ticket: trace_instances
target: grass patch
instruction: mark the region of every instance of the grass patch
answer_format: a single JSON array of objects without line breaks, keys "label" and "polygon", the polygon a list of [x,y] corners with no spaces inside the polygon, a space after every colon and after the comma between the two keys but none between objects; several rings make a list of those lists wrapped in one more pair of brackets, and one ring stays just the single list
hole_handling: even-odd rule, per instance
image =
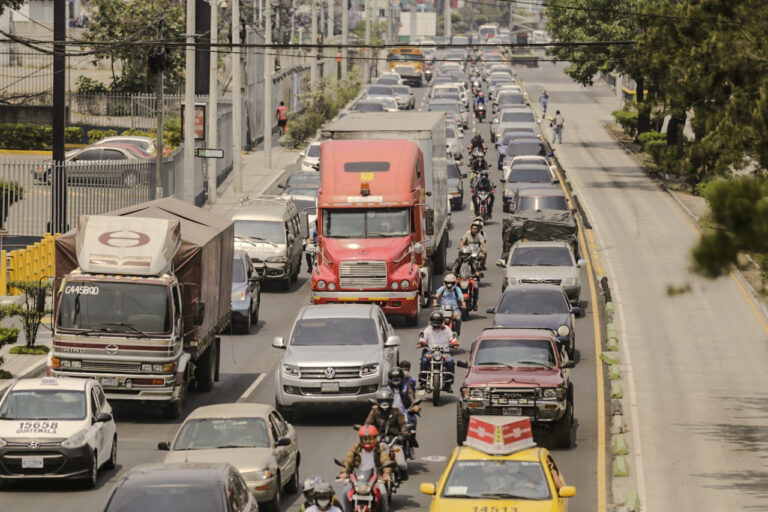
[{"label": "grass patch", "polygon": [[0,369],[0,379],[9,379],[13,377],[13,375],[9,372],[5,370]]},{"label": "grass patch", "polygon": [[9,352],[12,354],[38,355],[47,354],[51,349],[47,346],[39,345],[35,345],[31,347],[23,346],[18,346],[11,348]]}]

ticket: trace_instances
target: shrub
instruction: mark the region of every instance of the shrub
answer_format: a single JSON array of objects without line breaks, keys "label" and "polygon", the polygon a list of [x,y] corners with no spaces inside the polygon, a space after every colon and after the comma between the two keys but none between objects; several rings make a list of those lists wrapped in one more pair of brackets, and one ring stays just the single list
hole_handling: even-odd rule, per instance
[{"label": "shrub", "polygon": [[77,92],[82,94],[93,93],[102,93],[107,92],[107,88],[104,84],[97,80],[82,75],[78,77],[76,82]]},{"label": "shrub", "polygon": [[[52,144],[53,136],[53,131],[51,126],[19,123],[2,123],[0,126],[0,148],[29,150],[49,148]],[[68,143],[78,143],[82,141],[83,130],[79,127],[67,127],[65,130],[65,141]]]},{"label": "shrub", "polygon": [[23,329],[25,334],[27,348],[34,348],[39,327],[43,318],[52,312],[46,306],[46,299],[49,295],[53,285],[47,281],[11,281],[9,284],[10,287],[22,290],[24,294],[24,301],[21,306],[17,305],[11,306],[11,313],[15,316],[21,317]]},{"label": "shrub", "polygon": [[617,122],[628,136],[635,137],[637,130],[638,112],[633,110],[628,110],[626,109],[614,111],[612,114]]},{"label": "shrub", "polygon": [[65,127],[65,142],[71,144],[80,144],[83,140],[83,129],[80,127]]},{"label": "shrub", "polygon": [[[13,375],[9,372],[5,370],[0,369],[0,379],[9,379],[13,377]],[[0,358],[0,364],[2,364],[1,358]]]},{"label": "shrub", "polygon": [[651,130],[647,132],[642,133],[637,136],[637,141],[645,147],[649,142],[662,141],[666,142],[666,134]]},{"label": "shrub", "polygon": [[40,355],[47,354],[50,350],[49,346],[42,345],[32,347],[20,346],[14,347],[10,349],[9,353],[14,354],[36,355]]},{"label": "shrub", "polygon": [[662,154],[667,146],[666,140],[656,139],[652,139],[644,142],[644,148],[647,153],[653,158],[654,162],[659,161]]},{"label": "shrub", "polygon": [[9,328],[4,328],[0,327],[0,346],[7,344],[11,344],[15,343],[18,339],[19,329],[11,327]]},{"label": "shrub", "polygon": [[87,132],[88,138],[88,143],[93,143],[106,137],[117,136],[117,131],[113,129],[105,129],[107,130],[99,129],[92,129]]}]

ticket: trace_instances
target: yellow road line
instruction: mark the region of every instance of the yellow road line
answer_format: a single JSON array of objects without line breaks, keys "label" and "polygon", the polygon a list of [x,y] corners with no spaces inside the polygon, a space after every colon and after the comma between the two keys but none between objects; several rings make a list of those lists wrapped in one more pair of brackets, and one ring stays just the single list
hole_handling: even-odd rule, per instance
[{"label": "yellow road line", "polygon": [[[596,283],[594,275],[595,263],[593,263],[593,257],[599,262],[599,256],[596,251],[591,229],[586,231],[590,242],[588,246],[581,228],[578,233],[581,246],[587,262],[587,271],[590,288],[590,297],[593,310],[593,323],[595,350],[597,410],[597,462],[596,466],[597,472],[597,512],[606,512],[607,508],[606,481],[606,462],[605,451],[607,446],[605,426],[606,422],[605,401],[605,388],[601,356],[602,350],[602,344],[600,318],[600,309],[597,298]],[[555,167],[561,187],[568,198],[572,200],[570,193],[565,185],[565,181],[558,166]],[[604,274],[601,267],[600,265],[601,274]]]},{"label": "yellow road line", "polygon": [[[744,287],[742,283],[733,271],[729,271],[730,278],[736,283],[737,287],[749,306],[764,331],[768,334],[768,323],[763,315],[759,310],[753,299]],[[676,200],[669,196],[670,192],[665,191],[662,187],[657,184],[677,210],[688,223],[698,234],[702,234],[702,231],[698,225],[691,219],[687,213]]]}]

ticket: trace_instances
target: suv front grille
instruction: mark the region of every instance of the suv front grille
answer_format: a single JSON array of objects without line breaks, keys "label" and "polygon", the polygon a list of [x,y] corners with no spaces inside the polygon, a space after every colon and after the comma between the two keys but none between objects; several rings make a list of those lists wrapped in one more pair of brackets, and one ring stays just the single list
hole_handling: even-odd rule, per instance
[{"label": "suv front grille", "polygon": [[[359,378],[360,376],[361,366],[349,366],[351,367],[300,367],[301,379],[325,379],[329,380],[344,379],[350,379]],[[326,373],[329,368],[333,368],[333,376],[329,378]]]},{"label": "suv front grille", "polygon": [[521,283],[526,284],[546,284],[561,285],[562,281],[561,279],[548,279],[526,278],[521,279]]},{"label": "suv front grille", "polygon": [[339,268],[340,284],[341,288],[365,289],[368,288],[387,288],[387,265],[385,261],[347,261],[340,263]]}]

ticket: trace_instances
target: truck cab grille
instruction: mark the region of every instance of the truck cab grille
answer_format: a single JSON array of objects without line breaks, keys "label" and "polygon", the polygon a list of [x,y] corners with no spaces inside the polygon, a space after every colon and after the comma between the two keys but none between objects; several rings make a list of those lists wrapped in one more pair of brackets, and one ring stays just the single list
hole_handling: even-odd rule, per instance
[{"label": "truck cab grille", "polygon": [[387,265],[385,261],[346,261],[339,264],[339,270],[340,284],[341,288],[363,289],[374,288],[387,288]]}]

